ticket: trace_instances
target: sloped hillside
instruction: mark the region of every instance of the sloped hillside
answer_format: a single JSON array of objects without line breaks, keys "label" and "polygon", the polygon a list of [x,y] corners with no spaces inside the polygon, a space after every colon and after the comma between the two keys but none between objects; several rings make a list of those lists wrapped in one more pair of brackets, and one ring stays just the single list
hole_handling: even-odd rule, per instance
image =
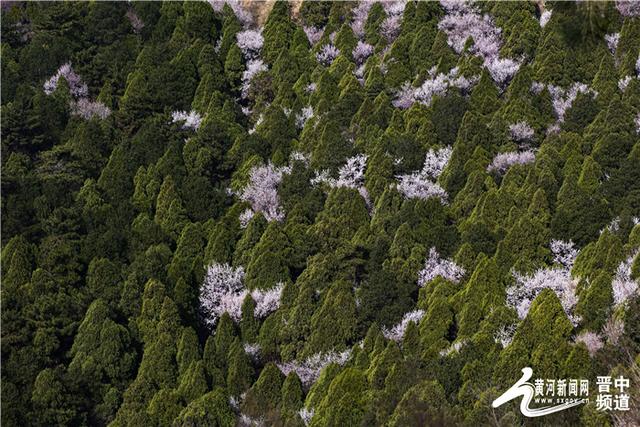
[{"label": "sloped hillside", "polygon": [[[640,2],[419,2],[402,0],[382,2],[7,2],[2,4],[2,424],[8,426],[512,426],[518,425],[633,426],[640,417]],[[588,402],[535,420],[522,416],[519,397],[494,409],[492,402],[521,378],[523,368],[531,367],[535,379],[589,379]],[[610,409],[596,402],[599,376],[631,379],[628,389],[612,388]]]}]

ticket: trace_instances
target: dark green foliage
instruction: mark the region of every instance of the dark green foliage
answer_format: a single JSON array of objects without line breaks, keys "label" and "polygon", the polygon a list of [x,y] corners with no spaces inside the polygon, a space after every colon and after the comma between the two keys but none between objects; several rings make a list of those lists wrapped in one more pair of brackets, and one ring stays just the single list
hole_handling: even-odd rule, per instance
[{"label": "dark green foliage", "polygon": [[[635,292],[623,299],[620,285],[640,278],[640,145],[638,137],[640,20],[620,14],[621,2],[479,2],[472,5],[497,28],[498,58],[517,60],[520,68],[500,86],[478,39],[452,47],[451,27],[442,23],[450,8],[437,2],[373,3],[364,17],[354,2],[306,1],[298,2],[2,2],[1,169],[2,171],[2,424],[9,426],[230,426],[256,424],[293,427],[312,426],[596,425],[633,424],[597,410],[593,403],[538,420],[524,419],[514,401],[494,409],[490,404],[520,377],[522,367],[531,366],[536,378],[586,378],[623,373],[632,378],[640,349],[640,300]],[[212,263],[243,271],[240,290],[221,298],[229,310],[210,322],[203,284]],[[544,280],[549,276],[568,281],[567,289],[534,289],[528,311],[508,299],[517,274]],[[411,197],[399,177],[411,175],[423,186],[440,185],[447,198]],[[489,167],[498,153],[532,151],[536,161],[495,170]],[[564,266],[557,262],[553,240],[572,241],[579,253]],[[258,30],[265,41],[251,53],[237,44],[238,32]],[[245,191],[255,167],[271,163],[282,176],[260,176],[251,198]],[[452,75],[453,67],[470,85],[432,83],[438,74]],[[443,171],[431,164],[431,150],[452,149]],[[110,110],[105,117],[83,117],[87,103],[99,102]],[[82,82],[69,73],[52,86],[47,81],[67,62]],[[373,51],[365,60],[353,56],[358,42],[370,43]],[[534,134],[520,139],[509,128],[524,121]],[[330,44],[340,53],[322,65],[316,57]],[[401,93],[405,83],[416,90],[426,82],[417,102]],[[366,157],[366,168],[356,171],[345,163],[355,156]],[[587,84],[589,91],[568,96],[574,83]],[[620,34],[615,50],[606,45],[607,34]],[[465,271],[445,278],[452,262]],[[308,26],[325,32],[310,42]],[[551,20],[541,27],[540,14],[553,10]],[[192,114],[192,122],[173,121],[177,114]],[[441,263],[434,276],[432,247]],[[412,322],[401,324],[405,315],[414,311]],[[267,292],[280,285],[280,297]]]}]

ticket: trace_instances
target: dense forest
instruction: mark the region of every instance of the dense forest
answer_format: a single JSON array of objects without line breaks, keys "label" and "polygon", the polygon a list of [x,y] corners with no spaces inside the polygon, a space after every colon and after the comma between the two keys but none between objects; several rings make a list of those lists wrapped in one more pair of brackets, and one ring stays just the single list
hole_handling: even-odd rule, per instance
[{"label": "dense forest", "polygon": [[[515,426],[526,425],[639,426],[640,415],[640,2],[515,2],[317,1],[257,3],[219,0],[174,2],[3,2],[1,55],[2,209],[2,424],[6,426]],[[536,379],[589,379],[589,402],[546,417],[528,418],[521,413],[519,398],[493,408],[492,403],[519,379],[528,366]],[[598,376],[630,378],[627,410],[613,388],[614,407],[602,408],[595,398]]]}]

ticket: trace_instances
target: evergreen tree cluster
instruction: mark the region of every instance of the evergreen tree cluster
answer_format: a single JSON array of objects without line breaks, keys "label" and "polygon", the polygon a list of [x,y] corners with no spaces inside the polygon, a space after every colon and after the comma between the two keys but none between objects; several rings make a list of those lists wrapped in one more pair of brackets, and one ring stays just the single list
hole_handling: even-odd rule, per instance
[{"label": "evergreen tree cluster", "polygon": [[329,426],[632,425],[640,419],[640,405],[619,413],[597,411],[593,401],[539,420],[524,420],[516,401],[492,409],[491,402],[515,383],[526,365],[540,378],[591,378],[605,374],[632,377],[631,395],[640,396],[640,11],[634,2],[380,2],[278,1],[260,23],[239,1],[6,3],[2,3],[2,424],[8,426]]}]

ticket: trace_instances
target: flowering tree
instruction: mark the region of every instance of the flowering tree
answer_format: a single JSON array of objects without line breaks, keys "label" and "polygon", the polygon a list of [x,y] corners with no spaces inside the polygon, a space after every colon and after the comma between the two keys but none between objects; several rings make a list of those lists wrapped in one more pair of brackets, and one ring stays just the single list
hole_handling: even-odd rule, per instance
[{"label": "flowering tree", "polygon": [[274,287],[267,290],[255,290],[251,292],[251,295],[256,304],[254,312],[255,317],[262,318],[275,311],[280,307],[280,301],[284,285],[283,283],[279,283]]},{"label": "flowering tree", "polygon": [[296,372],[303,385],[308,388],[317,380],[323,368],[330,364],[335,363],[339,365],[344,365],[348,360],[351,354],[351,349],[338,353],[334,351],[323,353],[318,353],[310,357],[306,360],[302,362],[295,361],[279,363],[277,365],[280,370],[285,376],[292,372]]},{"label": "flowering tree", "polygon": [[407,198],[416,198],[427,199],[431,197],[436,197],[440,199],[442,203],[446,203],[447,196],[446,191],[435,182],[446,166],[451,156],[452,150],[449,146],[436,150],[430,149],[426,156],[424,165],[422,170],[410,174],[397,176],[399,182],[397,186],[398,190]]},{"label": "flowering tree", "polygon": [[550,20],[552,16],[552,10],[548,9],[543,12],[542,13],[539,20],[539,25],[540,23],[541,28],[544,28]]},{"label": "flowering tree", "polygon": [[507,303],[516,310],[521,319],[525,318],[534,299],[543,289],[550,289],[556,293],[566,314],[573,324],[577,325],[580,319],[573,311],[577,301],[576,291],[577,280],[572,279],[570,272],[578,252],[573,247],[573,243],[553,240],[550,246],[557,266],[540,269],[530,275],[522,275],[516,272],[511,272],[517,283],[507,289]]},{"label": "flowering tree", "polygon": [[506,171],[509,167],[515,164],[520,164],[522,165],[532,163],[535,161],[535,155],[532,151],[528,150],[523,152],[513,152],[501,153],[495,156],[491,164],[487,168],[488,172],[495,171],[502,173]]},{"label": "flowering tree", "polygon": [[534,131],[529,124],[525,121],[521,121],[516,123],[509,126],[509,130],[511,139],[517,142],[530,142],[534,135]]},{"label": "flowering tree", "polygon": [[335,59],[340,53],[339,49],[332,44],[325,44],[316,55],[317,61],[323,65],[328,66],[332,64]]},{"label": "flowering tree", "polygon": [[243,283],[244,275],[244,270],[242,267],[234,268],[227,264],[222,264],[214,263],[207,268],[207,272],[203,283],[200,290],[200,304],[204,317],[205,322],[212,327],[222,315],[225,311],[236,321],[240,320],[241,316],[241,306],[246,294]]},{"label": "flowering tree", "polygon": [[249,59],[246,64],[246,68],[242,75],[242,80],[241,93],[243,98],[247,97],[250,87],[251,81],[255,75],[268,69],[267,67],[261,59],[257,58],[258,59]]},{"label": "flowering tree", "polygon": [[132,8],[129,8],[126,14],[126,16],[130,23],[134,31],[134,33],[139,34],[144,27],[144,23],[138,16]]},{"label": "flowering tree", "polygon": [[578,94],[582,93],[597,96],[597,92],[591,89],[585,84],[577,82],[573,83],[569,88],[565,89],[552,85],[545,85],[544,83],[536,82],[532,82],[531,91],[536,94],[539,94],[546,86],[552,98],[552,104],[558,123],[562,123],[567,110],[571,107]]},{"label": "flowering tree", "polygon": [[503,348],[506,348],[511,342],[516,331],[516,325],[506,325],[497,330],[494,336],[494,341],[501,344]]},{"label": "flowering tree", "polygon": [[411,322],[418,324],[424,316],[425,314],[424,310],[419,310],[419,309],[407,313],[404,315],[400,323],[399,323],[389,330],[390,329],[382,328],[383,335],[388,339],[398,342],[402,340],[408,326]]},{"label": "flowering tree", "polygon": [[277,168],[270,163],[265,166],[256,166],[252,168],[250,172],[249,183],[239,194],[240,199],[250,204],[254,213],[261,212],[267,221],[282,221],[284,218],[284,213],[280,207],[277,189],[284,173],[289,173],[290,169],[285,167]]},{"label": "flowering tree", "polygon": [[415,88],[407,81],[396,94],[393,104],[396,108],[407,109],[415,102],[419,102],[427,106],[430,105],[434,97],[439,96],[445,96],[449,88],[453,87],[460,89],[464,92],[468,92],[478,79],[467,79],[466,77],[459,75],[459,71],[458,67],[454,67],[446,74],[441,73],[435,74],[435,66],[429,73],[429,78],[424,81],[421,86]]},{"label": "flowering tree", "polygon": [[308,40],[311,45],[315,45],[322,37],[324,33],[324,28],[319,28],[311,26],[304,26],[303,29],[306,35]]},{"label": "flowering tree", "polygon": [[611,53],[615,55],[620,38],[620,33],[611,33],[613,34],[609,34],[605,35],[605,40],[609,49]]},{"label": "flowering tree", "polygon": [[638,281],[633,279],[631,276],[633,260],[637,257],[640,252],[640,250],[637,250],[628,257],[628,258],[619,264],[614,278],[612,284],[614,302],[615,306],[620,306],[625,304],[629,298],[638,293]]},{"label": "flowering tree", "polygon": [[464,268],[460,267],[453,261],[449,259],[444,259],[440,257],[436,249],[432,247],[429,252],[429,255],[425,262],[425,266],[418,274],[418,286],[423,287],[438,276],[439,276],[449,281],[456,283],[464,276],[465,272]]},{"label": "flowering tree", "polygon": [[629,76],[625,76],[618,81],[618,87],[623,93],[631,82],[633,78],[634,77]]},{"label": "flowering tree", "polygon": [[243,345],[243,349],[252,359],[257,360],[259,356],[261,349],[261,348],[260,344],[256,343],[250,344],[252,343],[246,343]]},{"label": "flowering tree", "polygon": [[369,1],[360,1],[357,5],[352,11],[352,19],[351,28],[354,34],[360,39],[364,36],[366,22],[368,17],[369,11],[373,4],[373,2]]},{"label": "flowering tree", "polygon": [[348,159],[344,165],[339,170],[337,179],[332,178],[327,170],[316,172],[316,177],[311,180],[312,185],[323,183],[332,188],[344,187],[356,189],[364,199],[369,207],[370,203],[369,196],[364,183],[364,176],[366,168],[367,155],[357,155]]},{"label": "flowering tree", "polygon": [[45,82],[43,87],[45,94],[50,95],[56,90],[59,80],[62,76],[67,81],[71,95],[77,98],[88,97],[88,88],[81,78],[73,69],[69,61],[61,66],[53,76]]},{"label": "flowering tree", "polygon": [[221,12],[225,4],[229,5],[232,10],[237,18],[242,24],[245,28],[252,24],[253,18],[251,14],[244,8],[239,0],[208,0],[209,3],[216,12]]},{"label": "flowering tree", "polygon": [[104,119],[111,114],[111,110],[105,105],[98,101],[92,101],[88,99],[88,86],[84,83],[79,75],[75,73],[69,61],[61,66],[53,76],[44,83],[43,87],[45,94],[50,95],[56,90],[60,78],[62,77],[67,81],[71,95],[76,99],[70,101],[71,114],[81,117],[86,120],[96,117]]},{"label": "flowering tree", "polygon": [[259,57],[262,47],[264,43],[264,39],[262,35],[261,30],[245,30],[237,33],[236,35],[237,45],[242,52],[245,59],[255,59]]},{"label": "flowering tree", "polygon": [[174,111],[172,114],[172,122],[175,123],[183,122],[182,129],[188,129],[197,130],[200,126],[202,121],[202,117],[194,109],[188,113],[185,111]]},{"label": "flowering tree", "polygon": [[616,0],[616,7],[622,16],[629,17],[640,16],[640,3],[634,0]]},{"label": "flowering tree", "polygon": [[263,318],[279,308],[283,286],[280,282],[273,288],[266,290],[254,290],[249,293],[245,288],[243,283],[244,277],[244,271],[243,267],[234,268],[226,264],[214,263],[208,267],[204,282],[200,290],[200,304],[205,322],[212,327],[224,313],[228,313],[234,321],[240,321],[242,314],[242,305],[246,296],[250,294],[255,303],[254,317]]},{"label": "flowering tree", "polygon": [[357,64],[361,64],[365,62],[367,58],[373,54],[374,50],[373,46],[365,42],[358,41],[352,52],[352,55]]},{"label": "flowering tree", "polygon": [[578,254],[578,250],[574,248],[574,244],[571,240],[567,242],[560,240],[552,240],[550,243],[550,248],[553,254],[554,258],[554,263],[562,266],[566,269],[571,270]]},{"label": "flowering tree", "polygon": [[447,34],[448,43],[458,54],[462,53],[468,38],[473,41],[471,52],[483,58],[484,65],[489,71],[493,79],[500,85],[504,86],[513,77],[520,67],[520,61],[506,58],[499,58],[499,52],[502,45],[501,34],[501,29],[495,26],[492,18],[488,15],[481,15],[479,9],[474,5],[465,2],[441,1],[446,13],[437,27]]},{"label": "flowering tree", "polygon": [[593,357],[604,345],[600,336],[596,333],[589,331],[582,331],[575,339],[575,343],[584,343],[590,355]]},{"label": "flowering tree", "polygon": [[308,120],[314,116],[314,112],[312,106],[308,106],[303,108],[302,109],[296,116],[296,120],[295,120],[297,128],[302,129],[307,121]]},{"label": "flowering tree", "polygon": [[91,101],[87,98],[81,98],[76,101],[74,100],[70,101],[71,113],[81,117],[86,120],[96,117],[103,119],[107,117],[111,114],[111,110],[101,102],[95,101]]}]

